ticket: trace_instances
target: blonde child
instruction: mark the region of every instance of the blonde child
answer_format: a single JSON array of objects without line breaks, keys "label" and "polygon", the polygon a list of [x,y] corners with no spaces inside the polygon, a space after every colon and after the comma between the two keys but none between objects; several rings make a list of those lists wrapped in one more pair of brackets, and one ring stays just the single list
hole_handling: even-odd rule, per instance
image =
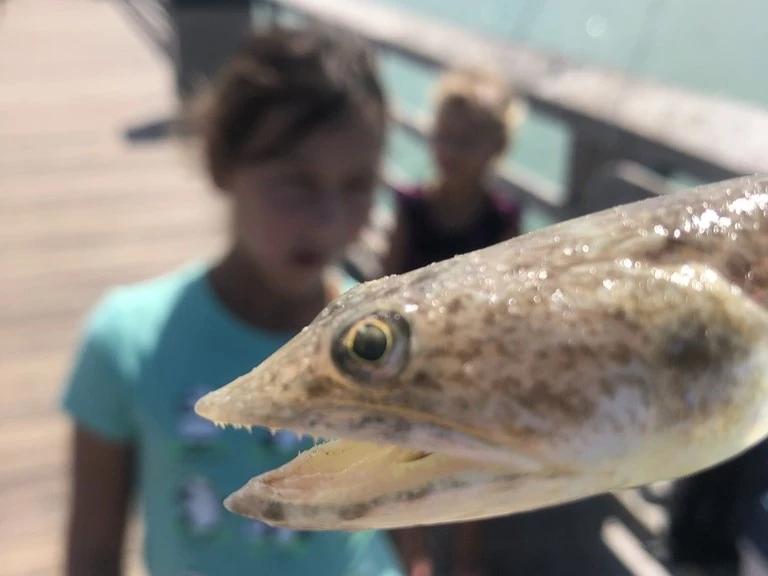
[{"label": "blonde child", "polygon": [[436,168],[436,178],[432,181],[395,191],[398,221],[384,265],[384,273],[400,273],[497,243],[520,233],[520,213],[517,205],[501,197],[490,184],[494,163],[508,148],[525,114],[525,106],[504,82],[492,74],[476,70],[458,70],[449,72],[440,79],[437,92],[436,112],[430,136],[430,149]]}]

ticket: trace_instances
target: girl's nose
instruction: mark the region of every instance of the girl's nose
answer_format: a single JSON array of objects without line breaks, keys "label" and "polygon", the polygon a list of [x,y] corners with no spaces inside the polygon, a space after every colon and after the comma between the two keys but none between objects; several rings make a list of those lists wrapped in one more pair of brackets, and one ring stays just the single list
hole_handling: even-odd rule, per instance
[{"label": "girl's nose", "polygon": [[321,245],[324,245],[337,235],[337,231],[343,222],[343,212],[340,200],[337,195],[323,194],[318,194],[311,202],[305,213],[306,231],[310,234],[314,241]]}]

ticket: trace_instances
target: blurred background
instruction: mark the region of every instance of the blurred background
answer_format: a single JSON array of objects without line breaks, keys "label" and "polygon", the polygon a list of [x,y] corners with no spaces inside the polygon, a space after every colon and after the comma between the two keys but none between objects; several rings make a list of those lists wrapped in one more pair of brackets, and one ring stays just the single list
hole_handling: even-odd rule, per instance
[{"label": "blurred background", "polygon": [[[8,576],[60,574],[67,495],[67,424],[57,409],[59,391],[69,365],[83,314],[108,287],[153,276],[188,259],[217,252],[223,235],[211,214],[219,210],[192,148],[174,129],[187,96],[227,58],[244,27],[315,20],[353,30],[377,44],[394,116],[379,199],[368,230],[349,254],[347,268],[361,278],[374,276],[393,221],[390,185],[429,178],[433,171],[425,140],[432,85],[444,65],[490,60],[527,100],[531,110],[498,172],[499,186],[522,205],[525,231],[617,204],[768,168],[768,78],[763,69],[768,46],[768,3],[758,0],[293,0],[281,2],[221,0],[4,0],[0,4],[0,289],[0,573]],[[683,574],[670,564],[666,543],[669,485],[660,485],[497,521],[487,546],[499,566],[512,557],[517,568],[499,569],[498,574]],[[739,535],[743,574],[765,574],[765,505],[753,501],[756,529]],[[128,552],[129,574],[143,574],[137,551],[141,526],[135,522]]]}]

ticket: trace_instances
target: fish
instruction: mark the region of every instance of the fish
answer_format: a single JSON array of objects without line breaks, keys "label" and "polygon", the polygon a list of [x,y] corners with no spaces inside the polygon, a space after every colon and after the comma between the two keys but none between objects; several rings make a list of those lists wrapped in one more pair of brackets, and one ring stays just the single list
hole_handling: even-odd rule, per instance
[{"label": "fish", "polygon": [[205,395],[194,405],[197,415],[223,426],[285,428],[323,441],[281,466],[256,476],[223,500],[230,513],[293,529],[354,531],[446,524],[510,515],[688,476],[731,459],[768,436],[768,176],[752,175],[708,184],[607,209],[538,229],[501,243],[408,272],[361,283],[329,303],[312,322],[252,371]]}]

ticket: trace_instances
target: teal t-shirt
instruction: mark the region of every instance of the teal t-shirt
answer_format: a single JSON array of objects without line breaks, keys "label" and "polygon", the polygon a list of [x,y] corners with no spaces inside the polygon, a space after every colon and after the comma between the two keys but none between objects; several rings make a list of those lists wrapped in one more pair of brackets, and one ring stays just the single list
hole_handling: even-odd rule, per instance
[{"label": "teal t-shirt", "polygon": [[[256,474],[278,467],[312,445],[311,439],[300,439],[288,432],[273,436],[268,431],[254,428],[253,432],[219,428],[194,414],[193,406],[199,397],[249,371],[287,341],[291,335],[262,332],[240,321],[221,304],[208,283],[207,268],[201,263],[194,263],[159,278],[111,290],[91,312],[86,323],[84,336],[63,397],[63,408],[83,426],[112,440],[134,444],[138,456],[137,479],[145,528],[144,554],[147,568],[153,576],[311,575],[316,576],[401,576],[403,572],[394,548],[385,532],[297,532],[275,528],[227,512],[221,501]],[[342,290],[348,289],[354,281],[342,276]]]}]

